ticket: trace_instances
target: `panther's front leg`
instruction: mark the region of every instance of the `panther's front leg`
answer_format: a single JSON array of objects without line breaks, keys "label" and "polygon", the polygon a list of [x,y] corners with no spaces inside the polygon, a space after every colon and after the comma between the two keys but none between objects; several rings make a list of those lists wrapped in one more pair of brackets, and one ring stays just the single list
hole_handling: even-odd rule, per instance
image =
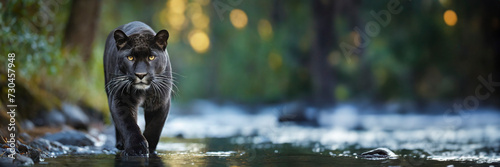
[{"label": "panther's front leg", "polygon": [[137,102],[126,101],[120,100],[112,100],[112,112],[114,120],[115,126],[119,132],[122,136],[121,137],[124,143],[124,149],[122,153],[123,155],[132,156],[139,156],[148,155],[149,151],[148,150],[148,143],[145,138],[141,133],[140,129],[137,124],[136,120],[137,112]]},{"label": "panther's front leg", "polygon": [[149,144],[149,151],[151,154],[155,154],[155,151],[160,138],[160,137],[163,127],[168,115],[170,106],[170,100],[169,100],[160,107],[154,109],[146,108],[145,109],[145,117],[146,125],[144,133],[144,135],[147,140]]}]

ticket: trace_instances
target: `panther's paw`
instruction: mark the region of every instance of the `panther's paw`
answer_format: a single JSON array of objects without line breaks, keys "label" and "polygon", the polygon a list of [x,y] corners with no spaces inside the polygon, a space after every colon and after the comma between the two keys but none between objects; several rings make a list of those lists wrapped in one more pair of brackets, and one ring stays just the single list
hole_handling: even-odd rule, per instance
[{"label": "panther's paw", "polygon": [[129,146],[130,147],[125,148],[123,152],[122,153],[123,156],[148,156],[149,153],[148,146],[147,142],[143,141],[144,142],[139,142]]}]

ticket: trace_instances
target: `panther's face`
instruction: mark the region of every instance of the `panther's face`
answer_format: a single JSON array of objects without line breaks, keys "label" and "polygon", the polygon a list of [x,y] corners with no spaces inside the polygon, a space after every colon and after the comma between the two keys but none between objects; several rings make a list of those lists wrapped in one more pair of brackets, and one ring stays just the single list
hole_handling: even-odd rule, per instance
[{"label": "panther's face", "polygon": [[144,33],[135,34],[128,36],[121,30],[115,30],[114,36],[118,51],[117,61],[120,72],[122,76],[126,76],[128,81],[127,84],[128,89],[133,88],[140,90],[146,90],[152,87],[156,88],[160,86],[162,81],[168,76],[163,75],[168,67],[168,55],[166,51],[167,40],[169,36],[168,32],[165,30],[161,30],[155,35]]}]

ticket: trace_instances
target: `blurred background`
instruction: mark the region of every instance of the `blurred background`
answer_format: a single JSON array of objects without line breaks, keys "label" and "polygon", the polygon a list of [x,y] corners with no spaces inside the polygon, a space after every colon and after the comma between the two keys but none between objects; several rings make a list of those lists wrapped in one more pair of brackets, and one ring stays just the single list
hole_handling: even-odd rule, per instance
[{"label": "blurred background", "polygon": [[[320,111],[342,107],[352,108],[344,111],[349,116],[369,113],[384,114],[459,114],[485,108],[497,112],[496,108],[500,106],[498,88],[492,84],[488,87],[485,82],[499,81],[500,61],[500,0],[471,1],[437,0],[412,1],[408,0],[379,1],[359,0],[283,0],[265,1],[243,0],[171,0],[153,1],[112,0],[102,1],[65,0],[45,1],[23,0],[1,0],[0,43],[2,58],[0,62],[2,112],[7,102],[6,55],[12,52],[16,54],[16,102],[18,106],[18,120],[30,120],[34,126],[48,125],[50,121],[40,119],[49,113],[65,111],[64,106],[76,106],[89,116],[91,121],[111,123],[105,91],[102,60],[106,37],[115,27],[137,20],[149,24],[156,32],[164,28],[171,33],[167,49],[171,58],[177,88],[174,93],[172,114],[181,114],[198,113],[210,106],[234,106],[246,114],[266,112],[276,114],[278,122],[302,122],[306,125],[318,126]],[[468,108],[454,110],[454,103]],[[488,94],[486,98],[477,98],[478,90],[481,95]],[[223,112],[221,108],[213,107],[215,112]],[[341,121],[345,117],[333,117]]]},{"label": "blurred background", "polygon": [[[7,75],[8,53],[15,53],[15,101],[17,105],[16,124],[21,141],[29,141],[29,136],[42,138],[68,145],[82,146],[80,141],[87,141],[85,145],[114,149],[114,130],[108,107],[104,86],[103,54],[106,37],[116,27],[134,21],[141,21],[149,25],[157,32],[163,28],[170,32],[167,48],[173,68],[176,87],[171,110],[158,147],[159,151],[179,153],[179,157],[192,161],[181,152],[203,153],[208,159],[214,155],[240,158],[242,162],[267,163],[268,155],[298,155],[314,161],[314,156],[354,156],[372,148],[386,147],[412,162],[414,157],[429,157],[433,160],[469,160],[481,162],[500,162],[500,65],[500,0],[467,1],[449,0],[389,0],[381,1],[359,0],[146,0],[59,0],[47,1],[25,0],[0,0],[0,123],[0,136],[7,137],[7,103],[8,85]],[[84,150],[83,154],[108,153],[100,149],[90,151],[86,148],[74,151]],[[138,122],[143,129],[145,123],[140,115]],[[227,159],[214,157],[217,162]],[[66,138],[80,135],[80,139]]]}]

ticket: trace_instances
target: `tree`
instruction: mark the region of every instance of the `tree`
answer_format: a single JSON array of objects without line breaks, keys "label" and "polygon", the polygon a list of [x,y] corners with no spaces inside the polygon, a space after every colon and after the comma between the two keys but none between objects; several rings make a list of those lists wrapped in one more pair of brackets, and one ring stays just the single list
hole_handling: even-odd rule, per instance
[{"label": "tree", "polygon": [[82,56],[84,61],[88,61],[90,58],[92,50],[92,43],[95,36],[100,14],[101,2],[100,0],[73,0],[69,19],[65,29],[65,33],[63,41],[64,48],[71,50],[76,49]]},{"label": "tree", "polygon": [[329,52],[330,52],[329,48],[337,43],[333,25],[334,19],[334,1],[312,0],[312,6],[314,27],[315,31],[311,53],[309,68],[310,75],[312,80],[313,94],[314,102],[318,105],[330,105],[335,103],[333,96],[333,90],[335,81],[333,69],[328,63],[327,58]]}]

